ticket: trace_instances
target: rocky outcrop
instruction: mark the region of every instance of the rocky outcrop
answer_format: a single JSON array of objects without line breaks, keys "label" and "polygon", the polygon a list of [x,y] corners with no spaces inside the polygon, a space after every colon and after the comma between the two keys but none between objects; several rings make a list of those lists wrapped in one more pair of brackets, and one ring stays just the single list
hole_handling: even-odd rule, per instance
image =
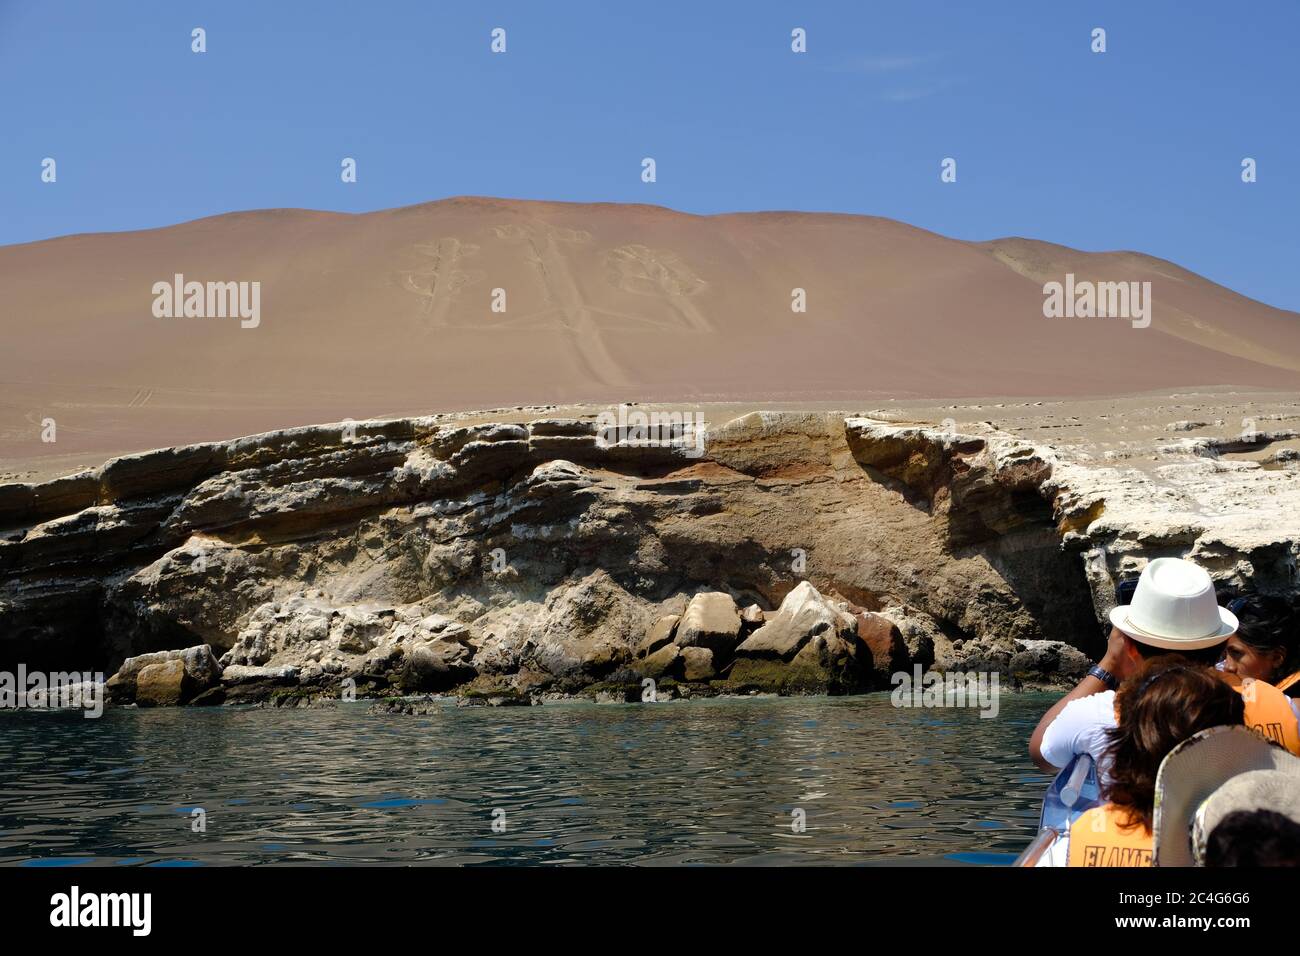
[{"label": "rocky outcrop", "polygon": [[676,434],[658,445],[598,434],[595,416],[467,425],[426,418],[302,428],[115,459],[98,469],[42,485],[0,485],[0,665],[116,671],[108,689],[116,701],[150,703],[208,703],[439,692],[516,699],[574,692],[636,700],[648,678],[665,694],[737,692],[851,692],[880,686],[890,672],[912,666],[993,669],[1034,684],[1067,678],[1100,645],[1115,581],[1158,554],[1187,554],[1207,563],[1225,587],[1295,587],[1296,544],[1285,527],[1173,520],[1151,507],[1149,489],[1131,474],[1065,457],[984,424],[947,429],[832,413],[753,413],[709,427],[702,457]]},{"label": "rocky outcrop", "polygon": [[[170,705],[187,702],[202,692],[216,685],[222,677],[222,669],[208,644],[150,653],[126,659],[105,685],[110,700],[116,703],[126,703],[139,700],[142,693],[147,704]],[[149,690],[142,691],[139,684],[143,678]]]},{"label": "rocky outcrop", "polygon": [[871,688],[872,658],[869,649],[859,640],[856,617],[846,602],[829,601],[806,580],[789,593],[775,613],[736,649],[736,660],[729,679],[737,688],[775,689],[790,692],[824,689],[834,692],[849,693]]}]

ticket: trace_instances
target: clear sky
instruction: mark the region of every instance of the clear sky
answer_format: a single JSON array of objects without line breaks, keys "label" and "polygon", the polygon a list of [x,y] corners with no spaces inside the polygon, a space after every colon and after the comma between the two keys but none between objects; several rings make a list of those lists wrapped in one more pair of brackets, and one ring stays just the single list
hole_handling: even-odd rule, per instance
[{"label": "clear sky", "polygon": [[[235,210],[282,206],[359,212],[463,194],[584,201],[649,202],[697,213],[788,208],[884,215],[966,240],[1021,234],[1090,250],[1131,249],[1165,257],[1269,304],[1300,310],[1300,54],[1300,1],[1044,0],[793,2],[471,2],[460,0],[349,3],[146,0],[0,0],[0,245],[80,232],[147,228]],[[340,182],[341,158],[357,159],[358,183]],[[1258,183],[1241,183],[1242,157],[1257,159]],[[940,182],[940,161],[957,159],[957,183]],[[207,53],[191,53],[191,29],[207,30]],[[808,53],[790,52],[794,27],[806,28]],[[507,53],[490,52],[492,28],[506,29]],[[1092,28],[1106,29],[1107,53],[1090,52]],[[641,182],[641,159],[656,158],[657,183]],[[57,160],[57,183],[41,183],[43,158]]]}]

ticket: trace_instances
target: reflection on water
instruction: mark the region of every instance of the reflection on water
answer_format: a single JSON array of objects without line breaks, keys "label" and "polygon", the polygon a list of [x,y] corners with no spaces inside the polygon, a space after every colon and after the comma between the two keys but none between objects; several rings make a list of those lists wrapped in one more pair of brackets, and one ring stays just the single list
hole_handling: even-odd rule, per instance
[{"label": "reflection on water", "polygon": [[[974,710],[904,710],[879,694],[845,699],[741,699],[638,705],[553,704],[530,708],[446,708],[425,717],[367,715],[365,702],[330,710],[276,711],[222,709],[110,710],[98,721],[67,713],[0,713],[0,863],[167,865],[285,863],[437,863],[844,864],[925,862],[1006,863],[1032,839],[1045,780],[1027,760],[1026,739],[1051,697],[1004,694],[998,718],[982,720]],[[206,833],[192,832],[195,807],[206,811]],[[804,833],[791,830],[799,809],[807,819]]]}]

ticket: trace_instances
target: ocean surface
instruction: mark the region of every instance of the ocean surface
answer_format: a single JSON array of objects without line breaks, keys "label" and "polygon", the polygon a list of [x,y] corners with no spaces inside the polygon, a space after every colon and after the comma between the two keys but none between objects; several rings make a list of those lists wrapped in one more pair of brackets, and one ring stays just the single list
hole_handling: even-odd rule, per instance
[{"label": "ocean surface", "polygon": [[1008,864],[1033,837],[1046,777],[1033,768],[1025,752],[1028,735],[1053,696],[1002,694],[999,716],[982,720],[974,709],[896,709],[886,693],[850,698],[758,698],[613,705],[566,702],[534,707],[441,707],[429,716],[370,715],[365,701],[322,710],[194,709],[111,709],[95,720],[75,712],[0,713],[0,864],[22,866],[319,864],[556,864],[721,865]]}]

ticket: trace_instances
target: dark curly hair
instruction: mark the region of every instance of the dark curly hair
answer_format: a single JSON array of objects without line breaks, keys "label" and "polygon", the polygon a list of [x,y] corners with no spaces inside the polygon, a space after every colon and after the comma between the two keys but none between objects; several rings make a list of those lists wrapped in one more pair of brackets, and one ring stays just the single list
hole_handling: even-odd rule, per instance
[{"label": "dark curly hair", "polygon": [[1117,693],[1118,725],[1109,731],[1110,781],[1104,797],[1112,803],[1128,811],[1129,817],[1151,830],[1157,772],[1163,759],[1176,745],[1201,730],[1222,725],[1244,724],[1243,697],[1213,670],[1190,661],[1179,655],[1169,654],[1145,660],[1137,672],[1124,682]]},{"label": "dark curly hair", "polygon": [[1252,867],[1271,866],[1300,867],[1300,824],[1288,817],[1273,811],[1260,809],[1253,811],[1236,811],[1225,816],[1212,831],[1206,844],[1205,861],[1207,866],[1243,866]]},{"label": "dark curly hair", "polygon": [[1239,623],[1237,638],[1256,651],[1267,653],[1278,650],[1286,651],[1277,673],[1283,677],[1300,668],[1300,631],[1295,614],[1289,602],[1278,597],[1250,594],[1234,600],[1228,607],[1237,615]]}]

